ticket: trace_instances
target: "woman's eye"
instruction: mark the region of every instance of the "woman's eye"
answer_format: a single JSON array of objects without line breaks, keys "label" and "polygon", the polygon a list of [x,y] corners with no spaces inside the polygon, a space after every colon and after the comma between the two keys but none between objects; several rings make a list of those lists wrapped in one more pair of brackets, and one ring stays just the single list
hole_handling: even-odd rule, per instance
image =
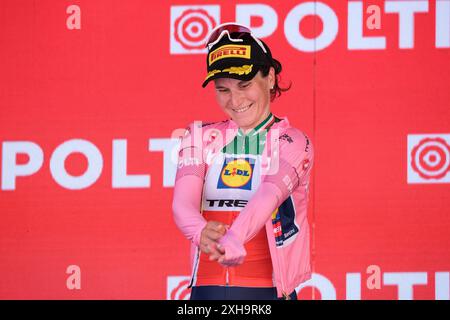
[{"label": "woman's eye", "polygon": [[249,83],[245,83],[241,85],[241,88],[246,88],[251,84]]}]

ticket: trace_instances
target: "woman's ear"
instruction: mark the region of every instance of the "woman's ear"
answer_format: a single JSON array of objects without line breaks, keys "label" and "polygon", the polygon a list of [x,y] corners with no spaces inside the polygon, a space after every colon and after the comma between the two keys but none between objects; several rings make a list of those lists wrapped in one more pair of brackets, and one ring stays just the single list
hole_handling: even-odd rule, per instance
[{"label": "woman's ear", "polygon": [[275,77],[276,77],[274,68],[272,67],[270,67],[269,73],[268,77],[269,75],[269,86],[272,90],[274,88],[275,84]]}]

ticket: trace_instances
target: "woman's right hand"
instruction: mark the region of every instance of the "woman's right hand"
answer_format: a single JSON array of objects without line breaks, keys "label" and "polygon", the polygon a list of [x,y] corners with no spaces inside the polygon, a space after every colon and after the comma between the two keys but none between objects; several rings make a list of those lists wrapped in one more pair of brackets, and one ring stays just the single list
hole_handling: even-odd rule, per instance
[{"label": "woman's right hand", "polygon": [[201,233],[200,242],[200,250],[205,253],[211,256],[214,260],[221,256],[224,252],[217,248],[218,241],[226,232],[229,226],[217,221],[208,221]]}]

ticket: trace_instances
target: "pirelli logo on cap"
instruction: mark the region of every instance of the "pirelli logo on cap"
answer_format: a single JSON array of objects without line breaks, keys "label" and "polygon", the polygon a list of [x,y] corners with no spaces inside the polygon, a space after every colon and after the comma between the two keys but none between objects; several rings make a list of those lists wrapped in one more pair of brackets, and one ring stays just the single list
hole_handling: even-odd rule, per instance
[{"label": "pirelli logo on cap", "polygon": [[250,59],[251,55],[251,46],[249,45],[223,45],[215,50],[211,52],[210,52],[208,60],[208,65],[210,65],[216,61],[225,58],[241,58]]}]

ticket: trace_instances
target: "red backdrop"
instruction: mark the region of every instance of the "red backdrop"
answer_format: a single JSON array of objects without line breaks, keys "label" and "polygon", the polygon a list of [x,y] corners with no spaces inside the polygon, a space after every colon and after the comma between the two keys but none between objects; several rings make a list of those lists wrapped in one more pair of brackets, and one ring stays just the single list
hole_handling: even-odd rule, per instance
[{"label": "red backdrop", "polygon": [[292,89],[274,102],[271,110],[308,134],[315,146],[315,162],[311,183],[309,214],[312,230],[313,279],[298,289],[301,299],[449,299],[450,244],[450,185],[450,1],[243,1],[29,1],[5,0],[0,2],[0,137],[1,147],[0,234],[0,299],[147,299],[188,298],[185,279],[190,275],[188,243],[172,223],[171,208],[174,165],[170,160],[171,133],[195,120],[213,121],[225,118],[214,101],[214,88],[201,89],[206,70],[202,44],[208,31],[217,23],[236,20],[249,25],[269,44],[275,57],[283,63],[285,83],[292,82]]}]

